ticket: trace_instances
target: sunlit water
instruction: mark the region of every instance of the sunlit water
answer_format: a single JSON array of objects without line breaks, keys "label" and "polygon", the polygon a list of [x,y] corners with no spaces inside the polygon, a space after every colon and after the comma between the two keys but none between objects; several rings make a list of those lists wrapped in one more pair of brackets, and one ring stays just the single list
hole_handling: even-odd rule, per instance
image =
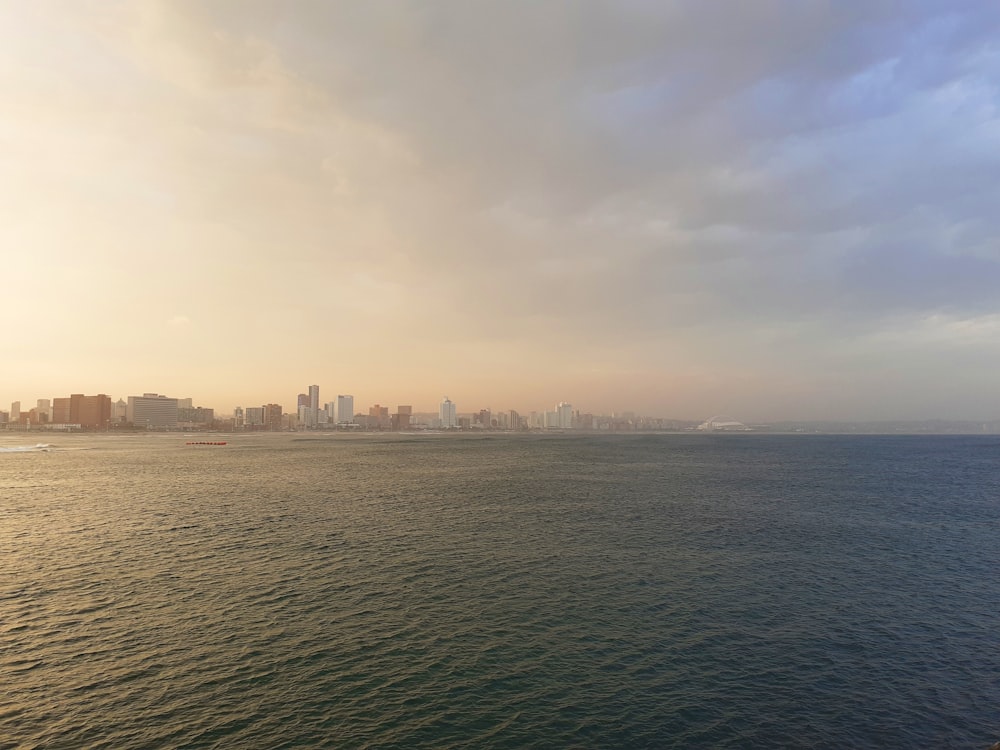
[{"label": "sunlit water", "polygon": [[0,454],[0,748],[331,747],[462,748],[867,747],[983,748],[1000,738],[1000,441],[995,438],[706,436],[431,436],[351,437],[237,436],[224,446],[186,446],[184,436],[47,436],[42,442],[11,433],[0,437]]}]

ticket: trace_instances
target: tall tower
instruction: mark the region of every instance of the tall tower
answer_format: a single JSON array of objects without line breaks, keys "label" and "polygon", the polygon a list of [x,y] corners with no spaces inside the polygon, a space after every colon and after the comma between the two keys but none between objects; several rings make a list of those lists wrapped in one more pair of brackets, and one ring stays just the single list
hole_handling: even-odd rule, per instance
[{"label": "tall tower", "polygon": [[307,422],[308,426],[313,427],[318,423],[319,403],[319,385],[310,385],[308,388],[308,413]]},{"label": "tall tower", "polygon": [[354,422],[354,399],[353,395],[337,395],[336,418],[338,423],[344,423],[349,424]]},{"label": "tall tower", "polygon": [[556,406],[557,418],[557,424],[560,429],[569,429],[573,427],[573,412],[571,403],[561,402]]},{"label": "tall tower", "polygon": [[453,428],[457,426],[457,416],[455,404],[448,398],[444,396],[439,408],[439,417],[442,428]]}]

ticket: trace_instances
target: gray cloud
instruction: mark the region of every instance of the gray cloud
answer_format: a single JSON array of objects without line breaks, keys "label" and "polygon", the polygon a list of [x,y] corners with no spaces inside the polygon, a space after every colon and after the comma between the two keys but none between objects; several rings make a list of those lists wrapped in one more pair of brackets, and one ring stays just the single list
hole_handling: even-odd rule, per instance
[{"label": "gray cloud", "polygon": [[[350,304],[380,326],[378,308],[362,304],[363,295],[426,301],[403,319],[383,323],[436,348],[428,330],[446,331],[451,342],[489,341],[545,351],[542,334],[585,360],[603,346],[648,365],[650,349],[712,366],[753,367],[761,379],[790,366],[804,377],[882,362],[892,339],[930,368],[938,351],[942,378],[954,367],[1000,362],[987,346],[991,328],[957,352],[926,331],[927,320],[975,324],[1000,312],[1000,250],[996,211],[1000,171],[996,90],[1000,79],[1000,7],[968,1],[791,2],[298,2],[220,0],[199,4],[153,3],[101,10],[88,23],[109,45],[107,66],[131,67],[134,83],[117,96],[100,92],[119,113],[146,99],[139,82],[156,81],[161,110],[136,108],[133,134],[148,120],[171,123],[157,137],[131,141],[131,162],[149,170],[149,202],[168,200],[193,239],[208,230],[215,241],[197,262],[241,262],[235,274],[250,285],[271,274],[278,257],[302,279],[338,272],[360,279],[353,298],[320,301],[319,285],[310,285],[307,320],[321,320]],[[160,170],[158,160],[183,162],[185,169]]]}]

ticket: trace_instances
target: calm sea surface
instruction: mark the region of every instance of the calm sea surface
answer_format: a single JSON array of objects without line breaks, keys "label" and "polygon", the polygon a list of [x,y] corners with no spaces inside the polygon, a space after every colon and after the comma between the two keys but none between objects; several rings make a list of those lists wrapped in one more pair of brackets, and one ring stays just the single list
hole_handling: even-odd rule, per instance
[{"label": "calm sea surface", "polygon": [[781,748],[985,748],[1000,736],[1000,438],[785,436],[754,435],[390,437],[236,436],[224,447],[186,446],[184,436],[43,436],[51,452],[10,450],[37,442],[36,435],[0,435],[0,748]]}]

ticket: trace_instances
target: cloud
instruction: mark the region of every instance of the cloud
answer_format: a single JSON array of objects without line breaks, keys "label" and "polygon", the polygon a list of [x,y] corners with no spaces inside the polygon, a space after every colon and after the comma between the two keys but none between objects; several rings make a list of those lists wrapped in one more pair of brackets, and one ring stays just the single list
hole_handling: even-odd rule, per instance
[{"label": "cloud", "polygon": [[956,353],[923,333],[926,319],[987,320],[996,313],[1000,263],[995,210],[1000,174],[996,88],[1000,74],[1000,10],[982,2],[806,2],[427,3],[231,0],[182,4],[152,1],[22,10],[28,23],[61,43],[41,47],[17,41],[22,67],[0,81],[14,117],[6,132],[33,155],[8,165],[24,181],[6,204],[54,207],[67,220],[56,227],[21,210],[6,229],[51,254],[64,253],[63,225],[87,239],[88,254],[105,268],[174,269],[174,281],[143,291],[160,315],[180,279],[199,279],[199,295],[221,307],[204,325],[221,342],[239,342],[258,328],[303,352],[326,326],[346,346],[428,361],[452,361],[456,347],[469,378],[485,378],[494,362],[519,356],[577,373],[590,362],[612,358],[626,371],[668,373],[682,361],[690,372],[749,373],[746,383],[851,371],[885,362],[885,336],[903,340],[902,325],[928,348],[920,363],[947,378],[954,369],[983,363],[971,345]]}]

